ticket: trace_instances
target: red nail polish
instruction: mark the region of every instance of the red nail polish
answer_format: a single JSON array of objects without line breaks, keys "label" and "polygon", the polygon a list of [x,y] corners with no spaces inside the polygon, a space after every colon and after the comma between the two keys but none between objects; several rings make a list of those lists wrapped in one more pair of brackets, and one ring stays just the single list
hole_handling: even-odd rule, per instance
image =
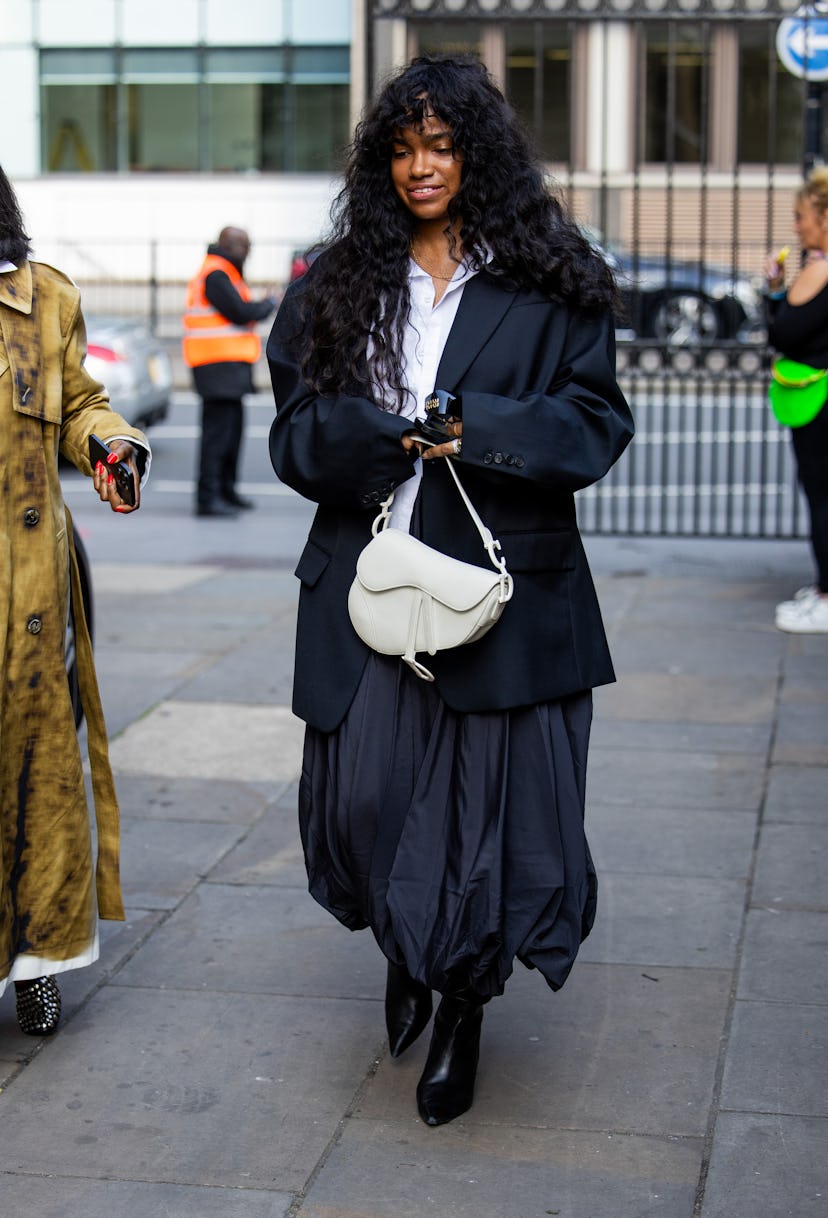
[{"label": "red nail polish", "polygon": [[117,453],[113,452],[107,459],[107,464],[113,464],[118,462],[119,458]]},{"label": "red nail polish", "polygon": [[108,476],[107,480],[108,484],[113,484],[115,480],[114,476],[111,472]]},{"label": "red nail polish", "polygon": [[99,473],[104,469],[103,465],[101,461],[97,461],[95,468],[95,473]]}]

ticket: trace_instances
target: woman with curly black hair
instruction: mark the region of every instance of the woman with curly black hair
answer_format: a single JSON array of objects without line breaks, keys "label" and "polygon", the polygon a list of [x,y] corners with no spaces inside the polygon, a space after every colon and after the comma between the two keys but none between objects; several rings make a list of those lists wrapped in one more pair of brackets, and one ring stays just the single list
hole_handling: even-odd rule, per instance
[{"label": "woman with curly black hair", "polygon": [[[614,679],[595,592],[576,524],[574,492],[602,478],[632,438],[632,418],[615,380],[612,276],[551,191],[514,115],[482,66],[475,60],[419,58],[389,82],[357,130],[329,242],[306,276],[288,291],[267,346],[278,416],[269,442],[278,477],[320,506],[296,572],[301,582],[293,708],[307,725],[300,792],[300,824],[311,893],[351,930],[370,926],[388,962],[385,1009],[391,1056],[407,1049],[429,1024],[434,989],[442,995],[417,1096],[419,1115],[432,1126],[454,1119],[472,1105],[484,1003],[502,991],[517,958],[560,989],[595,916],[596,880],[584,832],[584,784],[593,687]],[[448,475],[452,459],[479,514],[502,544],[515,591],[499,622],[478,641],[429,657],[434,683],[420,680],[403,661],[373,652],[358,638],[347,612],[348,590],[380,502],[394,492],[391,523],[455,558],[481,564],[480,539]],[[427,447],[414,421],[435,389],[450,408],[442,437]]]}]

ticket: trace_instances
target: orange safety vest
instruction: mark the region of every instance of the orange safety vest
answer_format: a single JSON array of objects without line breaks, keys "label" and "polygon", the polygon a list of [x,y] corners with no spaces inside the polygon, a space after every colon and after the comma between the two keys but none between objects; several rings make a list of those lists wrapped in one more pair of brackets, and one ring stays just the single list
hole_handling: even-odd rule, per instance
[{"label": "orange safety vest", "polygon": [[212,271],[221,270],[226,273],[243,300],[250,301],[251,294],[238,269],[228,260],[218,255],[208,254],[199,270],[188,286],[186,310],[183,319],[184,336],[182,346],[184,361],[190,367],[226,362],[256,363],[261,354],[261,343],[253,322],[240,326],[231,322],[214,308],[207,299],[204,290],[204,281]]}]

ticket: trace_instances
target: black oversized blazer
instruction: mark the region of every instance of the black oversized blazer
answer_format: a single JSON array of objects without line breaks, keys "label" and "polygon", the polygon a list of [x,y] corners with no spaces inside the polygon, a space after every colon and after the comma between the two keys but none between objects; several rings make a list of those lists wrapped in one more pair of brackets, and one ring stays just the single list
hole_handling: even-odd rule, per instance
[{"label": "black oversized blazer", "polygon": [[[508,291],[486,270],[468,281],[439,367],[437,387],[462,394],[463,448],[457,468],[469,496],[501,545],[514,581],[514,595],[496,626],[479,641],[428,659],[444,702],[458,711],[489,711],[546,701],[612,681],[614,676],[596,596],[576,523],[573,493],[601,478],[619,457],[634,434],[631,414],[615,379],[614,331],[609,317],[587,320],[533,290]],[[266,346],[278,414],[270,432],[271,461],[280,479],[319,506],[296,572],[301,582],[294,681],[294,712],[324,732],[336,728],[350,705],[369,653],[350,623],[346,600],[360,550],[367,544],[379,501],[412,474],[412,462],[399,441],[412,422],[376,406],[368,390],[321,397],[304,384],[296,359],[301,281],[288,290]],[[488,566],[479,536],[442,461],[425,462],[420,491],[422,540],[462,560]]]}]

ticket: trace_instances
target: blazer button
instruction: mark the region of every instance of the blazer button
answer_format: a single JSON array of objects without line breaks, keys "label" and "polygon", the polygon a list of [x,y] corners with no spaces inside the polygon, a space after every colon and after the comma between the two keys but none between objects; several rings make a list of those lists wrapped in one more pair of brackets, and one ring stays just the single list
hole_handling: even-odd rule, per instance
[{"label": "blazer button", "polygon": [[492,463],[493,458],[493,454],[491,451],[487,451],[484,455],[483,459],[484,463],[488,464]]},{"label": "blazer button", "polygon": [[32,527],[38,524],[40,517],[39,511],[33,507],[29,507],[24,513],[24,524],[28,527]]},{"label": "blazer button", "polygon": [[515,464],[515,457],[511,454],[506,454],[505,459],[505,463],[510,466]]},{"label": "blazer button", "polygon": [[40,617],[36,616],[32,616],[28,619],[26,628],[29,633],[33,635],[36,635],[40,633],[42,628],[42,621]]},{"label": "blazer button", "polygon": [[514,458],[514,463],[517,468],[523,468],[525,464],[524,460],[520,455]]},{"label": "blazer button", "polygon": [[502,452],[495,452],[493,455],[493,459],[494,463],[499,464],[503,463],[504,459]]}]

